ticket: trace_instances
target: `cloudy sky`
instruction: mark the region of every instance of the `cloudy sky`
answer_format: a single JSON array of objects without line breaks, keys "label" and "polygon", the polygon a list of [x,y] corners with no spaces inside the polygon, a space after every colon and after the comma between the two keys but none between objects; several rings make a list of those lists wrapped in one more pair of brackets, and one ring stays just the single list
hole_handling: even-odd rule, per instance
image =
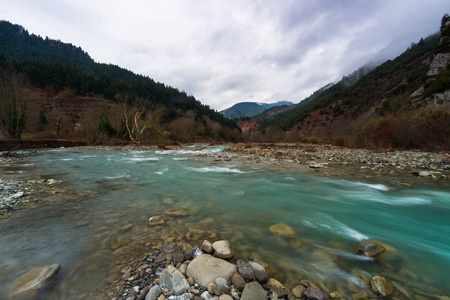
[{"label": "cloudy sky", "polygon": [[0,0],[0,18],[23,26],[31,33],[80,46],[97,62],[115,64],[182,90],[215,109],[221,110],[241,101],[270,102],[285,100],[297,103],[328,82],[335,82],[376,57],[396,56],[405,50],[411,43],[439,30],[441,17],[450,11],[448,0],[363,0],[259,0],[157,0]]}]

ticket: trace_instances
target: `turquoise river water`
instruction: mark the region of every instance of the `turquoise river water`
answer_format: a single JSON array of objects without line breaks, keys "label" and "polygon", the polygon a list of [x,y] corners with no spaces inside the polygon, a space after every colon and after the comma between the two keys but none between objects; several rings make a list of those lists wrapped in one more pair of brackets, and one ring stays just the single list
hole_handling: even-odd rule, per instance
[{"label": "turquoise river water", "polygon": [[[126,241],[145,238],[165,238],[181,233],[183,237],[174,236],[180,241],[192,226],[200,233],[198,239],[189,241],[194,247],[212,232],[230,239],[238,257],[245,260],[257,258],[268,263],[275,277],[292,288],[298,280],[305,279],[321,282],[332,290],[339,290],[349,298],[362,293],[371,293],[360,278],[380,274],[394,282],[397,289],[403,290],[397,297],[424,299],[429,295],[441,296],[450,294],[450,191],[444,188],[415,185],[409,187],[328,177],[299,172],[272,169],[246,165],[237,159],[230,162],[218,162],[197,155],[220,153],[223,147],[210,147],[201,149],[146,152],[69,150],[45,150],[21,159],[22,168],[30,178],[65,180],[61,187],[71,189],[73,195],[66,200],[43,202],[35,207],[14,212],[11,217],[0,222],[0,292],[19,275],[35,266],[46,264],[60,263],[62,267],[57,282],[41,299],[74,299],[86,297],[108,274],[109,265],[114,262],[112,252],[120,246],[109,246],[124,236]],[[148,218],[173,209],[187,210],[190,215],[178,219],[161,232],[150,231],[147,224]],[[356,254],[356,246],[365,238],[377,240],[386,245],[387,251],[375,260]],[[276,223],[288,224],[297,234],[292,238],[284,238],[272,234],[267,228]],[[134,226],[132,231],[122,234],[120,230],[126,223]],[[163,204],[164,198],[172,198],[173,204]]]}]

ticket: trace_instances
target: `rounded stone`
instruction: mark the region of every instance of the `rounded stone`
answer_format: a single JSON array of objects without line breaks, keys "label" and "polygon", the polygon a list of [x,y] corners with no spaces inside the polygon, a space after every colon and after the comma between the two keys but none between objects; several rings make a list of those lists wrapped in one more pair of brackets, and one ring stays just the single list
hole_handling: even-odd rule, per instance
[{"label": "rounded stone", "polygon": [[154,217],[150,217],[148,222],[149,226],[154,226],[164,224],[164,220],[162,216],[152,216]]},{"label": "rounded stone", "polygon": [[212,247],[215,252],[214,251],[214,256],[224,259],[228,259],[232,258],[234,253],[233,253],[230,242],[226,240],[219,240],[221,241],[217,241],[212,244]]},{"label": "rounded stone", "polygon": [[269,231],[276,235],[278,235],[284,237],[291,237],[295,236],[295,233],[291,227],[285,224],[274,224],[269,227]]},{"label": "rounded stone", "polygon": [[246,284],[241,296],[240,300],[258,300],[265,299],[267,298],[266,293],[262,286],[257,282],[251,282]]}]

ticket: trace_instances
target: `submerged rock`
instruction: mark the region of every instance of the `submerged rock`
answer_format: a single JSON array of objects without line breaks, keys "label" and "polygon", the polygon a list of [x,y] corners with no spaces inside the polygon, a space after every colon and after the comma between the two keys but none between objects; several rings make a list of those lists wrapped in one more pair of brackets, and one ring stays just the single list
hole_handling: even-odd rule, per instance
[{"label": "submerged rock", "polygon": [[152,216],[154,217],[150,217],[148,222],[149,226],[154,226],[164,224],[164,220],[162,216]]},{"label": "submerged rock", "polygon": [[19,277],[8,287],[7,298],[12,299],[34,299],[37,295],[40,290],[47,285],[54,279],[61,267],[60,263],[51,265],[39,266],[32,269],[26,273]]},{"label": "submerged rock", "polygon": [[385,277],[378,275],[376,275],[372,277],[371,282],[371,288],[374,293],[385,297],[390,295],[394,292],[394,287],[390,281],[388,281]]},{"label": "submerged rock", "polygon": [[269,231],[276,235],[279,235],[285,237],[291,237],[295,236],[295,233],[291,227],[285,224],[274,224],[269,227]]},{"label": "submerged rock", "polygon": [[169,211],[165,213],[168,215],[174,217],[178,217],[187,216],[188,214],[188,212],[184,210],[177,210],[173,211]]},{"label": "submerged rock", "polygon": [[370,257],[374,257],[384,252],[385,248],[379,244],[374,241],[366,239],[364,239],[360,245],[358,249],[358,252],[363,254],[366,256]]}]

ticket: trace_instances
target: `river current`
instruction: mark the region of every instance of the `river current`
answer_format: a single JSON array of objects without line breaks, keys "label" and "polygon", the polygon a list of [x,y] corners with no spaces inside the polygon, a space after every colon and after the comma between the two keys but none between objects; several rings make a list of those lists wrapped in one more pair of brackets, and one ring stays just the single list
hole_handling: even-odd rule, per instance
[{"label": "river current", "polygon": [[[246,260],[257,258],[269,264],[272,273],[279,281],[292,285],[299,280],[306,279],[322,282],[332,290],[339,290],[348,297],[368,290],[360,278],[380,274],[393,281],[406,299],[415,295],[450,295],[448,274],[450,267],[450,191],[444,188],[417,185],[403,186],[322,176],[307,173],[245,165],[239,159],[219,163],[198,155],[220,153],[224,147],[207,147],[200,150],[140,151],[45,150],[23,158],[22,163],[29,177],[63,180],[62,187],[71,189],[76,195],[60,201],[45,202],[33,208],[17,211],[9,218],[0,222],[0,292],[19,275],[35,266],[60,263],[62,268],[55,285],[41,297],[45,299],[77,299],[86,295],[107,277],[114,250],[121,246],[121,234],[128,243],[133,239],[149,238],[142,233],[164,239],[177,233],[185,235],[190,227],[204,221],[203,233],[215,233],[230,240],[238,258]],[[179,218],[172,226],[159,233],[148,230],[148,218],[170,210],[181,209],[188,212],[188,216]],[[356,254],[357,247],[362,240],[367,238],[379,241],[388,249],[376,260]],[[272,234],[267,228],[278,223],[289,225],[297,234],[294,238],[285,238]],[[119,229],[128,223],[134,227],[132,231],[123,234]],[[199,246],[205,235],[189,242],[194,246]],[[162,203],[169,197],[173,204]],[[93,256],[97,258],[93,264],[88,263]]]}]

